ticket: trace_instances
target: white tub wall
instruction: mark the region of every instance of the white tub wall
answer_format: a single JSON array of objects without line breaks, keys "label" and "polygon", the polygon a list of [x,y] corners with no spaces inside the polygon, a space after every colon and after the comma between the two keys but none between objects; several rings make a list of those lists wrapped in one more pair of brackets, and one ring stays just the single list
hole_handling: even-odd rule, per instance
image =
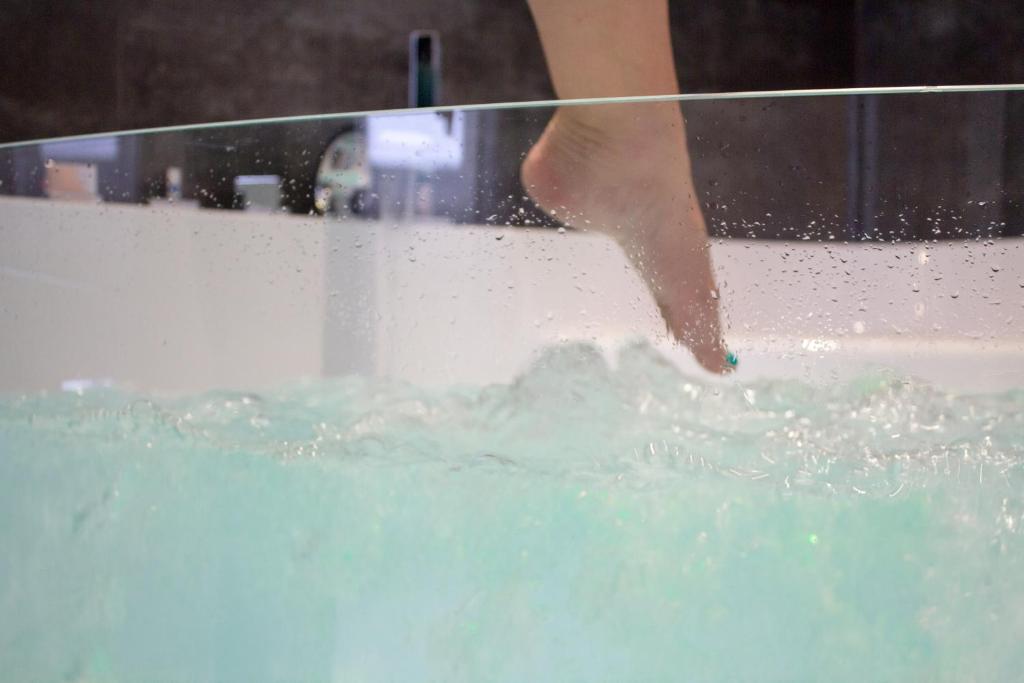
[{"label": "white tub wall", "polygon": [[[69,378],[110,379],[143,391],[178,393],[222,388],[261,389],[299,378],[350,373],[388,374],[424,384],[506,381],[522,370],[539,347],[565,339],[590,339],[610,349],[639,336],[655,339],[687,372],[699,373],[687,354],[669,343],[650,297],[616,245],[601,236],[547,230],[422,224],[402,227],[363,222],[344,223],[292,216],[0,199],[0,392],[53,389]],[[846,245],[736,241],[712,245],[732,346],[741,356],[739,380],[765,376],[827,381],[861,372],[865,365],[883,364],[954,387],[977,391],[1024,386],[1024,319],[1020,240],[964,244]]]},{"label": "white tub wall", "polygon": [[322,369],[323,235],[321,225],[255,214],[15,199],[0,201],[0,391],[52,390],[68,379],[111,380],[136,389],[166,393],[190,392],[218,387],[247,387],[280,383],[298,376],[318,376]]},{"label": "white tub wall", "polygon": [[[810,381],[834,381],[863,372],[866,366],[887,366],[955,388],[981,391],[1024,386],[1024,290],[1019,286],[1021,240],[928,245],[833,244],[730,240],[712,245],[730,344],[741,355],[740,380],[762,377],[796,377]],[[376,254],[378,371],[427,383],[494,381],[514,376],[542,346],[568,339],[591,340],[611,350],[640,335],[653,340],[689,374],[703,374],[686,352],[666,338],[662,321],[645,287],[618,247],[604,236],[539,229],[425,226],[375,230],[373,238],[360,237],[363,253]],[[355,253],[341,245],[340,254]]]}]

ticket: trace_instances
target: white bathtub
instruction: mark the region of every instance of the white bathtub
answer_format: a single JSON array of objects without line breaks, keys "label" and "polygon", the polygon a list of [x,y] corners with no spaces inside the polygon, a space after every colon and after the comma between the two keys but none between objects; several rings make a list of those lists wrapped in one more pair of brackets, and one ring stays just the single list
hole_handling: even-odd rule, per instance
[{"label": "white bathtub", "polygon": [[[566,340],[589,340],[609,350],[643,336],[691,373],[700,373],[685,351],[667,340],[652,300],[616,245],[603,236],[543,229],[416,223],[399,225],[171,207],[122,206],[9,198],[0,201],[0,288],[4,306],[0,331],[0,392],[28,392],[109,382],[143,392],[182,393],[218,389],[260,389],[299,379],[353,373],[393,376],[423,384],[506,381],[543,346]],[[1018,267],[1024,251],[1021,239],[902,244],[733,240],[715,242],[713,256],[722,292],[728,342],[742,360],[731,382],[763,377],[793,377],[828,382],[880,366],[960,390],[987,391],[1024,386],[1024,293]]]}]

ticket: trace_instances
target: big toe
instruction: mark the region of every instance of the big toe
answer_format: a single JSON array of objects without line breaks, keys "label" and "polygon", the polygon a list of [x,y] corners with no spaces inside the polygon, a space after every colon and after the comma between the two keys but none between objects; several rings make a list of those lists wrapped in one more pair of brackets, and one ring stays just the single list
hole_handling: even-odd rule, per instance
[{"label": "big toe", "polygon": [[736,357],[728,351],[721,333],[721,326],[717,300],[711,297],[699,302],[690,302],[689,305],[675,306],[659,301],[659,307],[671,334],[688,348],[701,366],[710,372],[721,375],[731,372],[736,368]]}]

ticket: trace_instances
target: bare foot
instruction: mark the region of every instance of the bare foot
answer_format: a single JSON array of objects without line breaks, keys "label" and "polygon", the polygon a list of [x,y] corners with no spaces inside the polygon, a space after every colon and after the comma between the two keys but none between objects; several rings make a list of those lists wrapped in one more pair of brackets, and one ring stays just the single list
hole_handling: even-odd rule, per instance
[{"label": "bare foot", "polygon": [[693,187],[681,112],[674,102],[560,108],[522,164],[522,182],[536,204],[570,226],[600,230],[615,237],[646,281],[672,334],[692,351],[698,362],[710,372],[723,373],[733,369],[721,337],[717,290],[711,269],[705,223]]}]

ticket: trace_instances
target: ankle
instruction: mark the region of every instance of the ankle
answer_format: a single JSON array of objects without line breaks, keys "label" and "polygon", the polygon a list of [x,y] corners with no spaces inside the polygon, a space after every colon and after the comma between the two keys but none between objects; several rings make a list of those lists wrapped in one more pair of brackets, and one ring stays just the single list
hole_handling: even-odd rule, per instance
[{"label": "ankle", "polygon": [[620,103],[584,106],[563,106],[558,109],[554,118],[556,124],[581,131],[591,138],[602,140],[607,143],[627,142],[632,145],[648,142],[660,144],[668,136],[683,138],[684,126],[681,111],[676,101],[663,102]]}]

